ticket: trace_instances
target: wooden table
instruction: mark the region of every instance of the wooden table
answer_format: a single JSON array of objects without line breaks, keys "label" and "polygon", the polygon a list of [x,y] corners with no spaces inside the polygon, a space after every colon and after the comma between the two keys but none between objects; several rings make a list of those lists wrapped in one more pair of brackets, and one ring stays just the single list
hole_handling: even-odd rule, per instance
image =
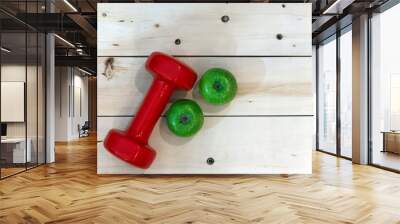
[{"label": "wooden table", "polygon": [[383,148],[382,152],[390,152],[398,154],[400,154],[400,132],[398,131],[384,131],[380,133],[383,133]]}]

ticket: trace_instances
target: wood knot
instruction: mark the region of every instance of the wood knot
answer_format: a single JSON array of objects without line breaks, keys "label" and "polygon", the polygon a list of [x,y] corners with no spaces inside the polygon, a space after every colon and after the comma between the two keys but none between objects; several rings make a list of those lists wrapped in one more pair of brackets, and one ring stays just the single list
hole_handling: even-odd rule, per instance
[{"label": "wood knot", "polygon": [[102,74],[108,79],[106,80],[110,80],[112,78],[113,74],[113,70],[114,68],[113,64],[114,62],[114,58],[108,58],[105,62],[105,69],[103,73]]}]

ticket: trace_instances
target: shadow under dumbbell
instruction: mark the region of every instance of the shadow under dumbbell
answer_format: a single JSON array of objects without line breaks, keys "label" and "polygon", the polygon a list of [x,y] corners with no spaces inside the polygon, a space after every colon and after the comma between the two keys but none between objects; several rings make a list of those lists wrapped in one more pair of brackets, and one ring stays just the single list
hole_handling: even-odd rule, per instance
[{"label": "shadow under dumbbell", "polygon": [[151,85],[153,81],[153,76],[146,70],[145,65],[145,59],[140,67],[140,68],[135,76],[134,83],[137,90],[144,96],[145,96]]}]

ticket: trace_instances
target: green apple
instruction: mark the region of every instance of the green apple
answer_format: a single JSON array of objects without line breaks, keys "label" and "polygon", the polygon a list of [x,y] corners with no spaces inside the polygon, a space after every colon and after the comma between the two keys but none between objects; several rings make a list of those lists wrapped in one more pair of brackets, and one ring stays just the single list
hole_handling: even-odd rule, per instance
[{"label": "green apple", "polygon": [[237,83],[235,78],[232,73],[224,69],[220,68],[211,68],[204,73],[200,80],[199,85],[199,90],[200,94],[207,103],[219,105],[228,103],[233,100],[237,92]]},{"label": "green apple", "polygon": [[166,113],[167,124],[170,131],[176,135],[182,137],[188,137],[193,135],[197,133],[201,128],[203,124],[204,120],[203,113],[199,105],[195,101],[186,99],[181,99],[173,103],[169,108]]}]

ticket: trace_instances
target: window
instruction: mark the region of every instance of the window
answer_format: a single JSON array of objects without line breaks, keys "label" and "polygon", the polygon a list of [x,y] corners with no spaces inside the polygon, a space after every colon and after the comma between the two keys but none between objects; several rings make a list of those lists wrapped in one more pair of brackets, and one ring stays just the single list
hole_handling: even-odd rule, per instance
[{"label": "window", "polygon": [[352,37],[351,26],[342,32],[342,34],[340,37],[340,145],[340,154],[345,157],[352,158]]},{"label": "window", "polygon": [[398,54],[400,51],[400,33],[397,27],[400,20],[400,5],[397,5],[380,14],[376,14],[371,18],[372,50],[371,56],[372,60],[371,85],[371,112],[370,110],[372,150],[370,155],[370,159],[373,164],[397,170],[400,170],[400,66]]},{"label": "window", "polygon": [[332,153],[336,153],[336,83],[336,40],[334,37],[333,40],[329,41],[325,44],[319,45],[318,52],[318,124],[318,149],[324,151]]},{"label": "window", "polygon": [[[0,178],[4,178],[37,166],[46,162],[45,161],[45,62],[46,55],[45,50],[45,34],[4,13],[0,13],[0,17],[8,23],[0,23],[0,45],[1,49],[0,66],[0,86],[1,94],[0,103],[2,137],[0,147]],[[12,9],[15,9],[17,13],[44,13],[43,9],[44,1],[33,1],[27,2],[17,1],[0,1],[0,7],[7,6]]]}]

